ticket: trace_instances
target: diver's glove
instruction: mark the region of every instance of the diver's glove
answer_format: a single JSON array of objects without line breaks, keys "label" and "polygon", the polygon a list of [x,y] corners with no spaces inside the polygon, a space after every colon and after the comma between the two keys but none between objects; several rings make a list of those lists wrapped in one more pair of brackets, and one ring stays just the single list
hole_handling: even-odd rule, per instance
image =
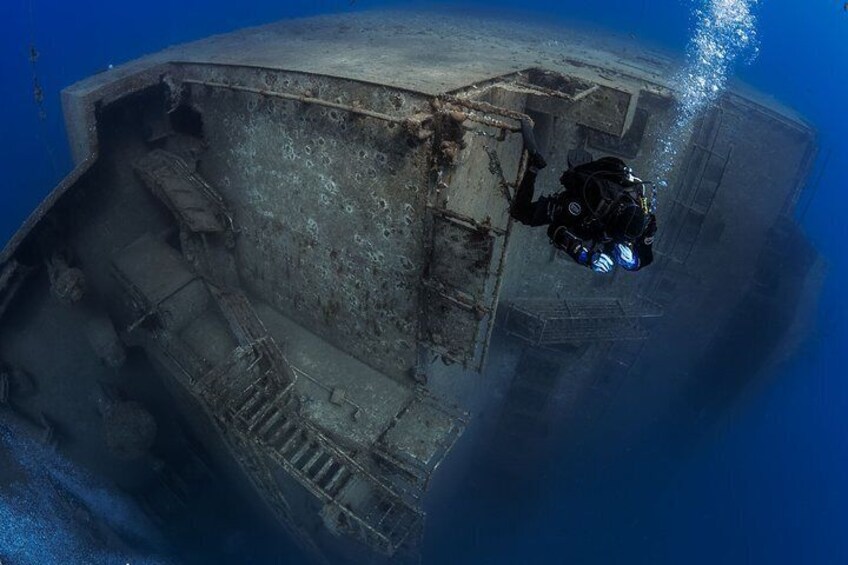
[{"label": "diver's glove", "polygon": [[547,166],[547,163],[539,151],[535,138],[533,127],[526,118],[521,118],[521,131],[525,147],[528,152],[528,169],[535,173]]},{"label": "diver's glove", "polygon": [[639,261],[634,250],[629,246],[621,243],[617,243],[614,248],[614,254],[616,263],[626,270],[632,271],[637,269],[639,265]]},{"label": "diver's glove", "polygon": [[597,273],[608,273],[612,271],[614,265],[612,257],[606,253],[602,252],[596,252],[592,257],[590,265],[592,270]]},{"label": "diver's glove", "polygon": [[547,164],[545,160],[540,153],[529,153],[528,157],[528,167],[531,171],[536,172],[545,168]]}]

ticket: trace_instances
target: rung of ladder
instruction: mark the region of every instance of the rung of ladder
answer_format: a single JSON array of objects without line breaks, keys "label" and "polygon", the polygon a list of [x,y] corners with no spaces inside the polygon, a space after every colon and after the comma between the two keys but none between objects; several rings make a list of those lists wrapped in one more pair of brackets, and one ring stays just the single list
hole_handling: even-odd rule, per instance
[{"label": "rung of ladder", "polygon": [[298,460],[305,455],[310,448],[310,442],[307,438],[303,438],[305,442],[297,449],[292,457],[288,458],[291,463],[296,465]]},{"label": "rung of ladder", "polygon": [[310,468],[317,463],[317,462],[325,452],[319,447],[316,451],[314,455],[308,459],[306,463],[300,467],[303,472],[308,474]]},{"label": "rung of ladder", "polygon": [[280,449],[283,444],[297,428],[291,421],[285,420],[282,426],[278,426],[272,431],[271,429],[265,437],[267,444],[276,449]]},{"label": "rung of ladder", "polygon": [[266,421],[266,419],[273,415],[276,410],[273,402],[267,402],[259,408],[247,422],[248,427],[248,431],[252,432]]},{"label": "rung of ladder", "polygon": [[332,496],[339,490],[342,482],[343,477],[349,473],[344,465],[340,465],[337,470],[326,484],[326,486],[322,488]]},{"label": "rung of ladder", "polygon": [[298,429],[296,433],[292,435],[289,439],[280,450],[280,452],[286,459],[290,460],[289,454],[290,455],[294,454],[300,447],[301,443],[307,441],[303,436],[302,430]]},{"label": "rung of ladder", "polygon": [[269,437],[287,422],[284,411],[280,409],[274,412],[271,418],[265,421],[262,425],[257,428],[256,433],[261,438],[266,439]]},{"label": "rung of ladder", "polygon": [[327,461],[323,465],[313,476],[313,481],[317,484],[321,483],[322,480],[335,462],[334,457],[329,457]]}]

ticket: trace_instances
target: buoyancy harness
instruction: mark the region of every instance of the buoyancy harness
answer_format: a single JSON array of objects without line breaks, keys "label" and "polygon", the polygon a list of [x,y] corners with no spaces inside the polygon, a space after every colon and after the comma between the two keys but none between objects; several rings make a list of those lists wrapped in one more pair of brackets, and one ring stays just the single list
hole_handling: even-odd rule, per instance
[{"label": "buoyancy harness", "polygon": [[629,169],[622,160],[611,157],[606,157],[565,171],[560,179],[561,184],[566,188],[568,193],[579,195],[587,209],[591,220],[603,223],[614,209],[624,203],[628,204],[632,203],[641,204],[643,183],[634,181]]}]

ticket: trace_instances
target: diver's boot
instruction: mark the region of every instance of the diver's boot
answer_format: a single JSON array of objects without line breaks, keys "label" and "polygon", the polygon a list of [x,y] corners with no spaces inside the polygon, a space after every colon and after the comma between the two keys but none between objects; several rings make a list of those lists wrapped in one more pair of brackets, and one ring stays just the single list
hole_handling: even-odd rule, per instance
[{"label": "diver's boot", "polygon": [[545,160],[539,151],[535,138],[533,127],[527,118],[521,118],[521,131],[525,147],[528,152],[528,168],[535,172],[545,168],[547,164]]}]

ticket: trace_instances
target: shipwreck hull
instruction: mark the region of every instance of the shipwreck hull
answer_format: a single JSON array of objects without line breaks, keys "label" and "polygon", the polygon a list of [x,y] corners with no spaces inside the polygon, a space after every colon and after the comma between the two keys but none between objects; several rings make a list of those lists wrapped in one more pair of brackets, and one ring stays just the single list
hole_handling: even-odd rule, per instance
[{"label": "shipwreck hull", "polygon": [[[542,191],[556,190],[556,176],[574,150],[621,157],[644,169],[675,117],[671,62],[658,56],[634,59],[599,48],[586,39],[541,45],[530,38],[553,30],[503,28],[495,21],[464,34],[461,20],[416,15],[366,14],[349,21],[331,17],[250,30],[164,51],[75,85],[62,94],[76,169],[42,204],[0,256],[0,361],[39,382],[36,393],[13,387],[3,402],[90,471],[116,481],[165,523],[173,508],[150,494],[154,478],[170,467],[162,437],[197,438],[209,463],[245,496],[263,504],[283,529],[317,560],[396,558],[415,554],[424,528],[423,500],[433,473],[465,429],[468,415],[496,405],[499,391],[509,396],[491,425],[497,441],[525,443],[539,421],[569,409],[600,414],[613,404],[627,376],[656,364],[656,348],[645,348],[651,337],[677,334],[697,316],[705,331],[670,356],[681,373],[704,349],[758,276],[755,259],[768,244],[772,226],[787,224],[815,153],[813,131],[790,114],[738,94],[726,95],[698,124],[669,190],[659,196],[662,224],[657,265],[640,277],[598,279],[554,253],[541,234],[516,228],[507,211],[525,162],[518,120],[530,117],[552,166],[539,178]],[[144,403],[160,428],[155,442],[134,425],[116,424],[93,407],[95,392],[105,387],[120,398]],[[735,242],[732,275],[722,268],[724,240]],[[101,440],[110,425],[125,425],[112,443]],[[490,352],[493,332],[513,345]]]}]

